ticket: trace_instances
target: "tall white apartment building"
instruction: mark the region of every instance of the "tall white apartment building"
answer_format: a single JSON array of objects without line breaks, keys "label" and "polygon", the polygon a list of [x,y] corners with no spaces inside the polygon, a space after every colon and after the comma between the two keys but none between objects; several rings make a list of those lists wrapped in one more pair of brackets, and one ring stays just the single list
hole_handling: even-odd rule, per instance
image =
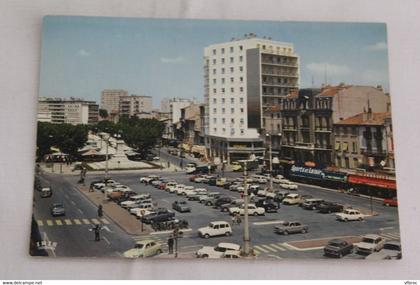
[{"label": "tall white apartment building", "polygon": [[231,161],[248,158],[252,154],[259,156],[264,154],[263,141],[260,137],[264,107],[268,107],[277,104],[280,98],[299,88],[299,57],[294,51],[293,44],[274,41],[269,38],[258,38],[252,33],[240,39],[232,39],[232,41],[208,46],[204,51],[204,80],[206,113],[205,122],[206,144],[209,157],[218,157],[223,160]]},{"label": "tall white apartment building", "polygon": [[128,92],[126,90],[114,89],[106,89],[101,92],[101,108],[107,110],[108,114],[118,114],[120,101],[120,98],[128,96]]}]

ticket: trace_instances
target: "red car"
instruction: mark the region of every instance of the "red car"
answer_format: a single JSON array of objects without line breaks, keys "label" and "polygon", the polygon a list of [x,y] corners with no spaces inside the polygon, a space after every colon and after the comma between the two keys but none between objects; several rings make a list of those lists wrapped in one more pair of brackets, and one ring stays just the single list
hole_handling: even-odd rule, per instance
[{"label": "red car", "polygon": [[386,206],[393,206],[398,207],[398,201],[396,197],[392,198],[387,198],[383,200],[383,205]]}]

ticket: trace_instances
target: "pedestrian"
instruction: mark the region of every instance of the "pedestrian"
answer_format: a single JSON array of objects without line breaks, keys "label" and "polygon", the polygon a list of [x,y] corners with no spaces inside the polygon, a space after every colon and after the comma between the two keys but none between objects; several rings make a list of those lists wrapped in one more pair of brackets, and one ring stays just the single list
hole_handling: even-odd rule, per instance
[{"label": "pedestrian", "polygon": [[173,254],[174,240],[172,236],[171,235],[168,239],[167,243],[168,243],[169,254]]},{"label": "pedestrian", "polygon": [[277,199],[277,206],[279,210],[281,206],[281,202],[280,199]]},{"label": "pedestrian", "polygon": [[167,165],[168,170],[170,167],[170,162],[168,160]]},{"label": "pedestrian", "polygon": [[95,241],[100,241],[100,231],[101,229],[99,225],[96,225],[93,229],[93,230],[95,234]]},{"label": "pedestrian", "polygon": [[102,218],[103,214],[103,206],[100,204],[98,207],[98,217],[101,218]]}]

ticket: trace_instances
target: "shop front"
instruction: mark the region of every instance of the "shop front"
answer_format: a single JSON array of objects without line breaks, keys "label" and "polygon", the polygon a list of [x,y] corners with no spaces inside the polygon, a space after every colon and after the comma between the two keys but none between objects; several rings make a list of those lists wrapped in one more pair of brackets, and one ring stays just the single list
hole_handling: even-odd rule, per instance
[{"label": "shop front", "polygon": [[365,195],[383,198],[389,198],[396,197],[397,194],[396,181],[394,177],[369,174],[363,175],[362,174],[358,175],[350,174],[348,177],[348,184],[353,188],[359,193]]}]

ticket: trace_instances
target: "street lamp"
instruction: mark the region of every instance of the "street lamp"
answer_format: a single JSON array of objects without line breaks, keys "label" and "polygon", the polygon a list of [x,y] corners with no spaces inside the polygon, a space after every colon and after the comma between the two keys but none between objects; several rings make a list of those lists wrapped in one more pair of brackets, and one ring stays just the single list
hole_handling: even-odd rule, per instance
[{"label": "street lamp", "polygon": [[247,180],[248,176],[247,169],[247,160],[245,160],[244,163],[244,196],[243,194],[244,202],[244,235],[243,239],[244,243],[244,247],[243,256],[247,257],[251,255],[251,246],[250,242],[249,225],[249,220],[248,203],[249,205],[248,197]]},{"label": "street lamp", "polygon": [[272,170],[273,172],[272,165],[272,146],[271,135],[267,133],[266,136],[268,138],[269,142],[269,164],[270,178],[270,182],[269,191],[271,192],[273,191],[273,187]]}]

